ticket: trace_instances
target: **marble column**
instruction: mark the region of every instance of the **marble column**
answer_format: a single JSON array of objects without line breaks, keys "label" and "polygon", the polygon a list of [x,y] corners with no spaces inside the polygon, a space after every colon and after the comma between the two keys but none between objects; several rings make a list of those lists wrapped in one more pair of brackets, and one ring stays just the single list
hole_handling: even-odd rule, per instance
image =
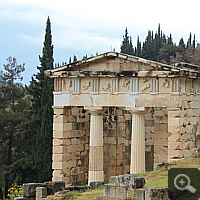
[{"label": "marble column", "polygon": [[138,107],[140,108],[126,108],[131,112],[132,116],[132,129],[131,148],[131,153],[130,170],[130,174],[136,174],[145,172],[145,114],[147,111],[147,109],[143,107]]},{"label": "marble column", "polygon": [[89,186],[91,182],[104,182],[103,160],[103,112],[106,111],[102,108],[104,107],[85,107],[85,109],[90,111],[91,115],[90,126],[90,141],[89,160],[89,165],[88,180],[88,184]]}]

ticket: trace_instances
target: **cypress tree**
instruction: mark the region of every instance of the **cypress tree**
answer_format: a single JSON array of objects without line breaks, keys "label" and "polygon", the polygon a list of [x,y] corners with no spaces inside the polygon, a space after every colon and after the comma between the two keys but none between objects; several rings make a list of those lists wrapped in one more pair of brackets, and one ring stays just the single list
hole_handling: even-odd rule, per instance
[{"label": "cypress tree", "polygon": [[141,43],[139,39],[139,37],[138,35],[137,42],[137,47],[135,51],[136,55],[136,56],[141,57]]},{"label": "cypress tree", "polygon": [[192,36],[191,31],[190,33],[187,44],[187,49],[191,46],[192,42]]},{"label": "cypress tree", "polygon": [[32,79],[29,86],[28,90],[32,98],[32,106],[31,111],[32,119],[32,123],[30,123],[30,131],[34,132],[33,145],[33,152],[34,162],[36,170],[36,180],[34,181],[41,182],[51,180],[52,172],[52,141],[53,133],[52,135],[53,123],[53,112],[52,108],[53,102],[53,79],[50,79],[44,75],[44,71],[53,68],[53,50],[51,30],[51,25],[49,17],[48,17],[46,25],[45,36],[44,44],[42,54],[43,54],[39,59],[42,66],[36,67],[39,71]]},{"label": "cypress tree", "polygon": [[193,43],[192,43],[194,50],[196,46],[195,35],[195,33],[194,36]]},{"label": "cypress tree", "polygon": [[125,31],[125,35],[123,36],[123,40],[121,46],[121,53],[133,55],[134,53],[134,51],[132,43],[131,38],[129,39],[127,27],[126,27]]}]

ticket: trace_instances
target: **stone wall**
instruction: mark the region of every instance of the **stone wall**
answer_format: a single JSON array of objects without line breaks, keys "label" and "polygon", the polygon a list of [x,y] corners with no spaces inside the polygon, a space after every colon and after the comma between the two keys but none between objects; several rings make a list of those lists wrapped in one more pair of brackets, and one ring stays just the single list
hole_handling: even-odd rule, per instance
[{"label": "stone wall", "polygon": [[90,136],[89,116],[88,111],[86,111],[81,107],[54,107],[54,112],[53,137],[53,159],[52,168],[54,169],[53,174],[53,181],[65,181],[66,184],[83,184],[87,182],[89,161],[89,134]]},{"label": "stone wall", "polygon": [[145,114],[145,134],[146,150],[145,148],[146,154],[146,159],[145,157],[146,163],[146,171],[148,171],[153,170],[156,165],[168,161],[168,113],[167,108],[152,108],[149,112]]},{"label": "stone wall", "polygon": [[178,109],[174,108],[168,109],[168,116],[169,114],[168,123],[169,137],[168,144],[169,148],[168,149],[168,159],[169,161],[182,158],[187,157],[191,155],[195,149],[195,148],[200,149],[200,95],[198,94],[197,94],[186,93],[181,96],[181,99],[180,104],[182,106]]},{"label": "stone wall", "polygon": [[128,166],[127,170],[129,170],[130,162],[126,163],[126,158],[125,154],[126,146],[130,145],[128,142],[126,135],[125,128],[125,122],[126,120],[124,114],[125,111],[118,108],[110,107],[104,114],[104,147],[103,145],[104,151],[104,181],[108,181],[110,176],[118,175],[120,174],[124,174],[126,171],[126,166]]}]

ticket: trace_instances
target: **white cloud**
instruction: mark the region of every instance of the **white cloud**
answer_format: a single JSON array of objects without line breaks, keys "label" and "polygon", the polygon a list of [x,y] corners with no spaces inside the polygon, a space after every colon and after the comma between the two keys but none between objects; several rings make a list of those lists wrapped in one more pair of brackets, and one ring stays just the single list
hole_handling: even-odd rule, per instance
[{"label": "white cloud", "polygon": [[120,39],[118,38],[106,37],[100,36],[82,31],[78,30],[61,30],[63,31],[58,31],[54,33],[53,40],[54,45],[55,43],[55,48],[58,48],[70,50],[70,49],[74,51],[76,50],[79,51],[86,51],[90,50],[92,52],[96,51],[100,51],[103,49],[107,49],[108,51],[110,50],[110,46],[118,48],[116,47],[118,47],[120,43]]}]

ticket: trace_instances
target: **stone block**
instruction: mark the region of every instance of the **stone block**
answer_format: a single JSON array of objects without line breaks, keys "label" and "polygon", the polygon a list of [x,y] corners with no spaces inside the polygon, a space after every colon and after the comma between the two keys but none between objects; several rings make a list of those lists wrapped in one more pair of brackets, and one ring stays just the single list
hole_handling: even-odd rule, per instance
[{"label": "stone block", "polygon": [[[166,146],[154,146],[154,153],[161,154],[168,154],[168,147]],[[151,147],[151,146],[150,145],[150,147]],[[150,150],[151,150],[151,149],[150,148]]]},{"label": "stone block", "polygon": [[68,151],[69,153],[74,152],[79,152],[84,151],[84,145],[82,144],[78,144],[80,145],[71,145],[68,147]]},{"label": "stone block", "polygon": [[47,188],[45,187],[37,187],[36,190],[36,199],[39,198],[45,198],[47,195]]},{"label": "stone block", "polygon": [[171,134],[168,139],[168,142],[179,142],[180,140],[180,134]]},{"label": "stone block", "polygon": [[71,107],[53,107],[54,113],[54,114],[59,115],[70,115],[71,113]]},{"label": "stone block", "polygon": [[85,130],[72,130],[64,131],[54,130],[53,133],[53,138],[67,138],[67,139],[75,137],[80,137],[85,135]]},{"label": "stone block", "polygon": [[157,163],[161,163],[169,161],[168,160],[168,155],[166,154],[154,154],[154,162]]},{"label": "stone block", "polygon": [[71,160],[67,162],[66,167],[67,168],[69,169],[76,166],[76,160]]},{"label": "stone block", "polygon": [[43,183],[26,183],[24,184],[23,185],[23,197],[36,197],[36,188],[39,187],[45,187],[45,184]]},{"label": "stone block", "polygon": [[115,144],[116,146],[116,138],[114,137],[104,137],[104,144]]},{"label": "stone block", "polygon": [[154,112],[156,117],[157,116],[163,116],[164,115],[164,111],[160,110],[156,110]]},{"label": "stone block", "polygon": [[180,118],[170,118],[169,116],[168,121],[168,125],[171,126],[176,126],[176,127],[180,126]]},{"label": "stone block", "polygon": [[68,139],[62,138],[64,139],[60,138],[54,138],[53,141],[53,145],[56,146],[67,146],[71,144],[70,139]]},{"label": "stone block", "polygon": [[150,188],[146,187],[145,190],[145,200],[152,200],[156,199],[155,200],[157,199],[168,200],[168,189],[163,187],[164,188]]},{"label": "stone block", "polygon": [[54,194],[59,191],[63,191],[65,188],[65,182],[63,181],[53,181],[53,192]]},{"label": "stone block", "polygon": [[182,153],[184,158],[189,157],[191,154],[192,153],[188,150],[183,150],[183,152]]},{"label": "stone block", "polygon": [[180,150],[181,148],[181,142],[168,142],[168,149],[171,150]]},{"label": "stone block", "polygon": [[64,154],[68,153],[68,148],[70,147],[64,146],[53,146],[53,154]]},{"label": "stone block", "polygon": [[128,188],[127,191],[127,195],[126,199],[130,199],[141,200],[145,200],[145,188],[136,189],[134,188]]},{"label": "stone block", "polygon": [[115,198],[116,188],[115,184],[111,183],[112,184],[104,184],[104,196],[111,197],[111,198]]},{"label": "stone block", "polygon": [[49,182],[44,182],[45,186],[47,189],[47,195],[51,195],[53,190],[53,182],[51,181],[47,181]]},{"label": "stone block", "polygon": [[126,193],[126,187],[120,187],[116,186],[115,193],[115,198],[118,199],[126,199],[126,195],[127,191]]},{"label": "stone block", "polygon": [[83,144],[89,144],[89,137],[87,136],[82,137],[80,139],[80,143]]},{"label": "stone block", "polygon": [[73,123],[53,123],[53,131],[64,131],[73,130]]},{"label": "stone block", "polygon": [[80,144],[80,140],[76,138],[72,138],[74,139],[71,139],[71,144],[74,145],[79,145]]},{"label": "stone block", "polygon": [[61,170],[65,168],[66,168],[67,164],[67,162],[53,162],[52,165],[52,169],[57,169]]},{"label": "stone block", "polygon": [[179,126],[173,126],[169,125],[168,127],[168,131],[171,133],[178,133],[180,130]]},{"label": "stone block", "polygon": [[197,101],[191,101],[190,103],[190,107],[193,108],[199,108],[199,102]]},{"label": "stone block", "polygon": [[123,111],[121,110],[117,110],[116,108],[115,113],[115,115],[122,116],[123,115]]},{"label": "stone block", "polygon": [[53,120],[54,123],[67,123],[71,122],[70,117],[72,116],[62,115],[54,115]]},{"label": "stone block", "polygon": [[138,175],[134,174],[128,174],[124,175],[120,175],[117,177],[115,182],[116,186],[123,187],[138,188],[140,188],[144,186],[145,184],[145,179],[142,177]]},{"label": "stone block", "polygon": [[132,118],[131,114],[124,114],[125,120],[131,120]]},{"label": "stone block", "polygon": [[155,139],[154,141],[154,145],[163,146],[168,146],[168,139],[166,138],[162,138],[158,139]]},{"label": "stone block", "polygon": [[168,159],[176,159],[184,157],[183,156],[183,154],[181,150],[168,150]]}]

